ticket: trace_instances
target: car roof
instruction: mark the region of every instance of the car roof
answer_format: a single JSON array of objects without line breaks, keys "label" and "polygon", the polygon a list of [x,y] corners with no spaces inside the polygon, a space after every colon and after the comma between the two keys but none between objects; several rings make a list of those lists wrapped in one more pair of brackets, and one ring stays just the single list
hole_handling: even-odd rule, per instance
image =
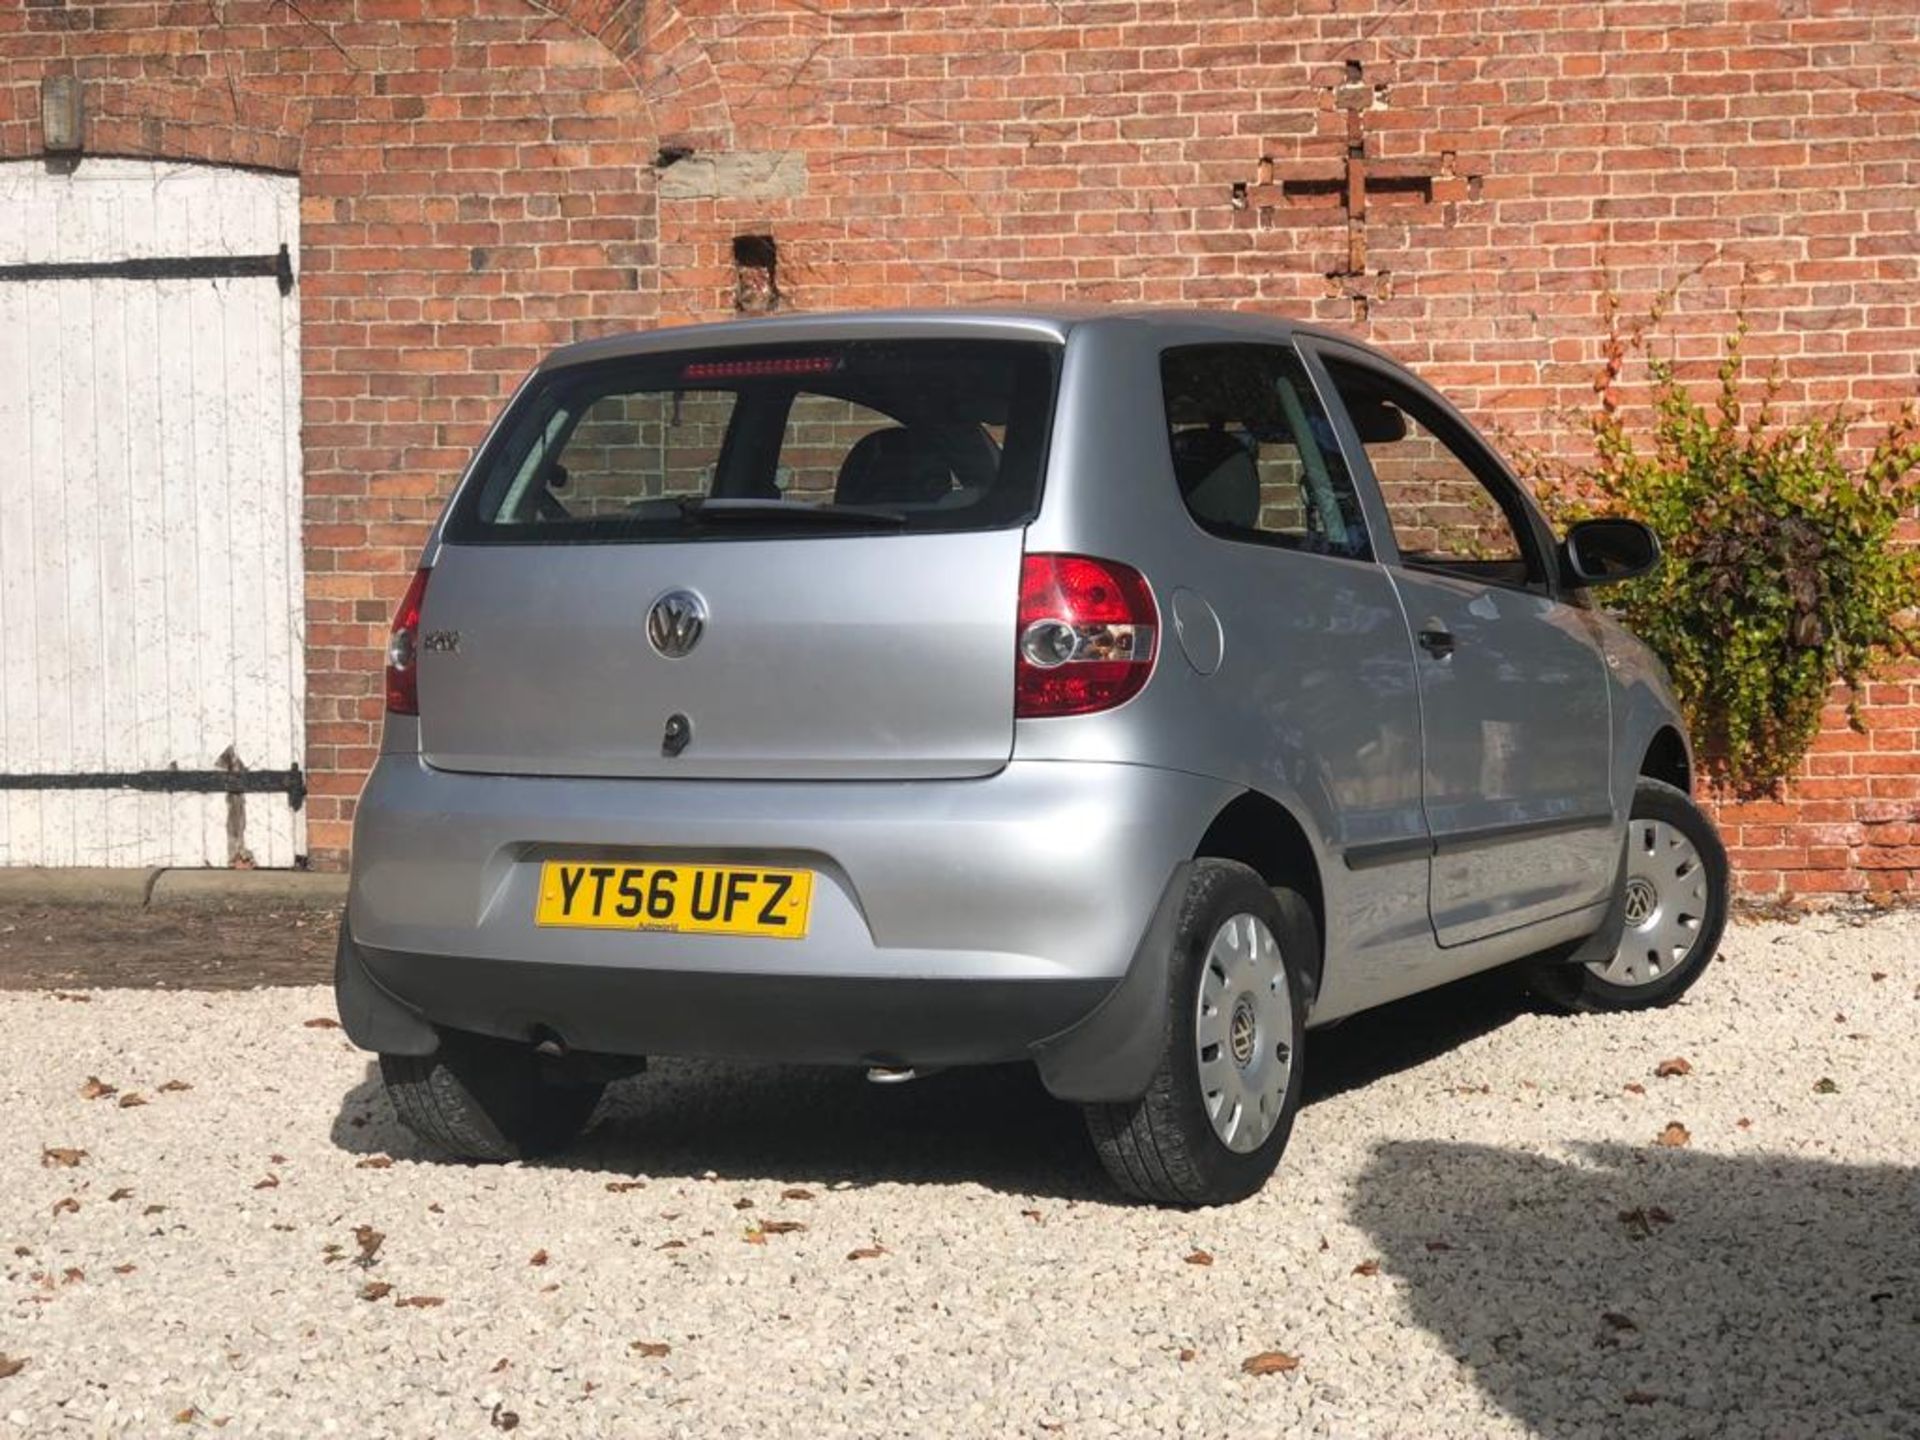
[{"label": "car roof", "polygon": [[1222,339],[1255,339],[1283,343],[1297,334],[1358,344],[1354,337],[1271,314],[1172,307],[1063,305],[1050,307],[912,308],[790,314],[632,331],[574,343],[555,350],[540,363],[543,370],[632,355],[761,344],[826,342],[864,339],[956,337],[1026,339],[1063,344],[1073,329],[1121,324],[1193,335],[1196,331],[1217,333]]}]

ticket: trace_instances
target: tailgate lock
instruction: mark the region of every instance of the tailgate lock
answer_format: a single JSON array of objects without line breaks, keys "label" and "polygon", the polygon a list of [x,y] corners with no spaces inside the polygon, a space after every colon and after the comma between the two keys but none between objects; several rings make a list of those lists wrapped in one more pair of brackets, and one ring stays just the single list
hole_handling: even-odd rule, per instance
[{"label": "tailgate lock", "polygon": [[692,735],[692,723],[687,715],[675,711],[667,720],[664,728],[661,747],[663,755],[669,758],[675,757],[682,753],[690,742]]}]

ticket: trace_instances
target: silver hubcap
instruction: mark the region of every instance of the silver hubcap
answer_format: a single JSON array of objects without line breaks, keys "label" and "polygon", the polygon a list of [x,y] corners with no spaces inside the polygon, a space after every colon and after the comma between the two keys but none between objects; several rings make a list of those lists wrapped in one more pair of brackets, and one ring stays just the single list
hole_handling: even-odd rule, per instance
[{"label": "silver hubcap", "polygon": [[1661,820],[1637,819],[1631,823],[1626,891],[1624,901],[1625,929],[1618,949],[1610,961],[1589,963],[1589,970],[1601,979],[1617,985],[1645,985],[1670,974],[1687,959],[1697,940],[1710,902],[1709,877],[1696,847],[1679,829]]},{"label": "silver hubcap", "polygon": [[1255,915],[1241,913],[1223,923],[1211,939],[1200,974],[1195,1029],[1198,1080],[1203,1101],[1215,1133],[1228,1148],[1241,1154],[1255,1150],[1269,1137],[1280,1119],[1292,1071],[1293,1010],[1280,949],[1267,925]]}]

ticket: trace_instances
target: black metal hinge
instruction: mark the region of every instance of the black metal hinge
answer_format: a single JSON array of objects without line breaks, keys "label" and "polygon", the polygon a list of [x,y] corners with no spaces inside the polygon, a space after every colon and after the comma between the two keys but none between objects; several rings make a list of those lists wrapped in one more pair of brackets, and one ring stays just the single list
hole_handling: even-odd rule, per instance
[{"label": "black metal hinge", "polygon": [[48,262],[0,265],[0,282],[72,279],[169,279],[274,277],[283,296],[290,294],[295,283],[289,248],[283,243],[275,254],[234,256],[158,257],[112,261]]},{"label": "black metal hinge", "polygon": [[0,790],[129,790],[159,793],[286,793],[292,810],[301,810],[308,790],[300,767],[296,764],[286,771],[157,769],[145,771],[20,774],[0,774]]}]

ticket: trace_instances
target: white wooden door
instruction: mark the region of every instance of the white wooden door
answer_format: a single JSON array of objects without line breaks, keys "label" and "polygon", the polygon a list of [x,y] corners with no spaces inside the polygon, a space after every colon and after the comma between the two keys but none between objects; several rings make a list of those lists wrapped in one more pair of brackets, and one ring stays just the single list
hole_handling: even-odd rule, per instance
[{"label": "white wooden door", "polygon": [[305,848],[303,816],[293,803],[305,743],[297,302],[267,265],[284,244],[297,253],[297,179],[214,167],[91,158],[64,174],[37,160],[0,164],[0,705],[0,866],[292,865]]}]

